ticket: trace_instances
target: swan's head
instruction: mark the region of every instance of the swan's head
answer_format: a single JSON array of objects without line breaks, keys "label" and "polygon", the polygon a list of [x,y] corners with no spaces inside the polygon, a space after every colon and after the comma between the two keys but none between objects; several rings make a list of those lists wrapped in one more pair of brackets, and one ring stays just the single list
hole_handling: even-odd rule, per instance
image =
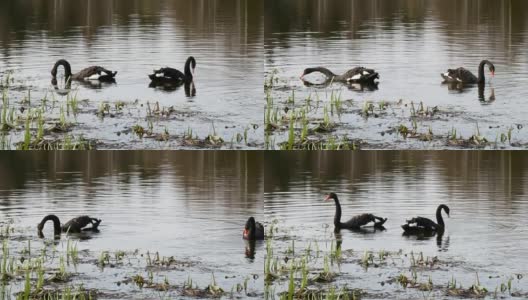
[{"label": "swan's head", "polygon": [[490,73],[491,71],[491,76],[494,76],[495,70],[495,68],[493,64],[490,64],[489,69]]},{"label": "swan's head", "polygon": [[190,64],[192,73],[194,75],[195,73],[196,61],[194,57],[192,56],[191,55],[188,59],[190,60]]},{"label": "swan's head", "polygon": [[250,231],[254,229],[256,227],[256,223],[254,217],[249,217],[245,225],[244,232],[243,230],[243,234],[246,238],[249,235]]},{"label": "swan's head", "polygon": [[444,210],[444,211],[447,215],[449,218],[450,211],[449,207],[447,205],[443,204],[442,203],[439,207]]},{"label": "swan's head", "polygon": [[306,68],[303,72],[301,76],[300,77],[301,81],[304,77],[305,76],[316,71],[316,69],[314,68]]},{"label": "swan's head", "polygon": [[39,232],[42,232],[44,225],[43,223],[39,223],[37,227]]},{"label": "swan's head", "polygon": [[337,195],[336,194],[332,192],[332,193],[327,194],[324,200],[324,201],[335,200],[337,199]]}]

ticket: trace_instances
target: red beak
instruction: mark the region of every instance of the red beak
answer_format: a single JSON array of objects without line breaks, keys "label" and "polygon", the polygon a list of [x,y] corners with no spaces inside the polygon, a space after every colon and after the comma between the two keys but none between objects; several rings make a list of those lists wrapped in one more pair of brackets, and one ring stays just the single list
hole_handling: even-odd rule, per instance
[{"label": "red beak", "polygon": [[330,195],[326,195],[325,199],[323,200],[326,201],[327,201],[331,199]]},{"label": "red beak", "polygon": [[247,236],[249,232],[248,229],[244,229],[243,234],[243,236]]},{"label": "red beak", "polygon": [[491,71],[491,76],[493,77],[495,72],[493,71]]}]

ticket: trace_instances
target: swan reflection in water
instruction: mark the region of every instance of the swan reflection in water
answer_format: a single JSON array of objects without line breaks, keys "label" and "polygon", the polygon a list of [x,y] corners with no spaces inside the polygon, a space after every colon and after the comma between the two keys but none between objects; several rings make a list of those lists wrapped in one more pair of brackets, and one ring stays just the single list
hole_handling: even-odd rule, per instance
[{"label": "swan reflection in water", "polygon": [[[485,84],[477,84],[478,88],[478,100],[483,104],[491,104],[496,100],[495,95],[495,87],[490,87],[490,91],[489,95],[486,95],[486,88]],[[452,83],[444,83],[448,87],[449,92],[464,93],[468,93],[473,91],[474,84]]]},{"label": "swan reflection in water", "polygon": [[[59,84],[58,80],[55,78],[51,79],[51,84],[56,94],[60,95],[61,96],[67,96],[72,90],[71,81],[68,81],[64,80],[64,84]],[[114,79],[113,81],[99,82],[101,81],[79,81],[80,85],[86,88],[91,89],[97,90],[105,88],[113,85],[116,83]]]},{"label": "swan reflection in water", "polygon": [[255,257],[256,250],[255,249],[257,240],[245,240],[245,257],[251,259],[252,261]]},{"label": "swan reflection in water", "polygon": [[[347,88],[348,90],[358,92],[366,92],[364,91],[370,92],[378,90],[378,88],[379,82],[368,82],[366,83],[343,83]],[[321,88],[326,88],[336,81],[334,81],[330,79],[327,79],[323,82],[315,83],[309,82],[311,81],[302,80],[304,86],[308,87]]]},{"label": "swan reflection in water", "polygon": [[411,239],[420,241],[424,241],[432,239],[434,237],[436,237],[436,242],[438,249],[438,251],[443,252],[447,252],[450,244],[450,237],[445,235],[445,233],[439,232],[430,231],[428,232],[423,232],[419,234],[413,234],[405,232],[401,235],[408,239]]},{"label": "swan reflection in water", "polygon": [[64,83],[61,87],[58,82],[58,81],[54,76],[51,81],[51,83],[55,91],[55,93],[61,96],[65,96],[69,94],[71,91],[71,81],[67,80],[64,80]]},{"label": "swan reflection in water", "polygon": [[170,82],[160,82],[152,81],[149,85],[150,88],[154,88],[169,93],[174,92],[178,90],[183,86],[186,97],[192,98],[192,97],[196,96],[196,89],[195,85],[193,81],[189,82],[174,83]]}]

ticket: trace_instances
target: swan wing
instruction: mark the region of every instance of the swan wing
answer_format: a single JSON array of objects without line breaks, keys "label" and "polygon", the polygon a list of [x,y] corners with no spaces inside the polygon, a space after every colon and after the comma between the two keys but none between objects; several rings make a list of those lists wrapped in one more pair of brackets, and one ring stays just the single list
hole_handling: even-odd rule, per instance
[{"label": "swan wing", "polygon": [[154,71],[154,74],[150,75],[151,79],[154,77],[155,78],[161,79],[161,78],[169,80],[175,80],[173,81],[179,80],[183,80],[185,76],[182,72],[176,69],[165,67],[167,68],[163,68]]},{"label": "swan wing", "polygon": [[371,222],[375,222],[375,218],[374,215],[366,213],[364,214],[362,214],[355,216],[351,219],[345,223],[346,227],[360,227],[365,225]]},{"label": "swan wing", "polygon": [[367,82],[375,80],[375,79],[379,78],[379,75],[375,70],[362,67],[357,67],[347,71],[344,75],[344,76],[348,82],[354,83],[357,82]]},{"label": "swan wing", "polygon": [[84,69],[74,75],[73,76],[74,79],[81,80],[101,80],[110,79],[114,78],[117,73],[109,70],[103,67],[97,66],[93,66]]},{"label": "swan wing", "polygon": [[477,77],[470,71],[462,67],[455,69],[448,69],[446,73],[441,74],[445,81],[449,82],[466,83],[476,83],[477,81]]},{"label": "swan wing", "polygon": [[433,221],[430,219],[422,217],[416,217],[406,221],[409,226],[415,224],[416,227],[420,227],[424,229],[433,230],[435,230],[436,229],[438,225]]},{"label": "swan wing", "polygon": [[264,237],[264,226],[260,222],[256,222],[255,235],[256,239],[263,239]]},{"label": "swan wing", "polygon": [[83,228],[90,224],[92,224],[92,218],[89,218],[91,217],[84,215],[86,216],[80,216],[72,219],[63,225],[63,231],[69,232],[76,233],[80,232]]},{"label": "swan wing", "polygon": [[477,81],[477,77],[470,71],[464,68],[459,68],[454,71],[456,80],[459,82],[468,83],[476,83]]}]

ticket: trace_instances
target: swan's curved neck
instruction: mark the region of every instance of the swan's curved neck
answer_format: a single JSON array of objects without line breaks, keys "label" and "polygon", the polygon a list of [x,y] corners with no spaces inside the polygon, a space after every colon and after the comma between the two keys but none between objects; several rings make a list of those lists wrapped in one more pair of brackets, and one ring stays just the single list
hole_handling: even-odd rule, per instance
[{"label": "swan's curved neck", "polygon": [[484,69],[485,65],[489,64],[491,63],[487,60],[484,60],[479,64],[478,73],[477,83],[485,83],[485,74]]},{"label": "swan's curved neck", "polygon": [[441,206],[440,205],[437,209],[436,213],[437,223],[441,228],[444,228],[445,226],[444,221],[442,215],[442,211],[443,207]]},{"label": "swan's curved neck", "polygon": [[61,228],[60,221],[58,217],[54,215],[47,215],[47,216],[43,218],[39,225],[39,230],[41,231],[43,228],[46,222],[50,220],[53,222],[54,230],[54,235],[57,236],[61,234]]},{"label": "swan's curved neck", "polygon": [[328,69],[323,67],[318,67],[313,69],[324,74],[329,80],[332,79],[337,76],[337,75],[332,72]]},{"label": "swan's curved neck", "polygon": [[334,223],[335,227],[339,227],[341,226],[341,222],[340,221],[342,212],[340,203],[337,197],[337,195],[334,199],[336,208],[334,219]]},{"label": "swan's curved neck", "polygon": [[56,62],[51,72],[53,77],[56,77],[57,73],[57,70],[59,66],[63,66],[65,71],[65,76],[67,80],[71,79],[72,74],[71,67],[71,66],[67,60],[61,59]]},{"label": "swan's curved neck", "polygon": [[187,80],[190,81],[193,79],[193,73],[191,69],[191,63],[194,63],[194,59],[192,58],[188,58],[185,64],[184,71],[184,75],[185,75]]}]

